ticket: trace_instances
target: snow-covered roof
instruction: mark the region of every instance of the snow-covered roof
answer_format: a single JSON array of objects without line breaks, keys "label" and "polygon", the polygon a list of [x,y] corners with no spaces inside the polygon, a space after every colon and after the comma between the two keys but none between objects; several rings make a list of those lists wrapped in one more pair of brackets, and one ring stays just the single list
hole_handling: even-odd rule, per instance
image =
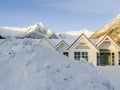
[{"label": "snow-covered roof", "polygon": [[110,37],[110,36],[106,34],[107,35],[105,35],[102,37],[101,38],[97,43],[96,45],[97,47],[107,38],[109,38],[114,44],[115,42],[115,44],[119,49],[120,47],[118,43],[114,41],[114,39]]},{"label": "snow-covered roof", "polygon": [[77,38],[74,38],[70,39],[48,39],[49,42],[54,46],[58,45],[62,40],[67,44],[70,46],[75,40]]},{"label": "snow-covered roof", "polygon": [[93,39],[88,39],[95,45],[97,45],[103,38],[107,36],[107,34],[104,35],[99,38]]},{"label": "snow-covered roof", "polygon": [[62,41],[62,39],[48,39],[49,42],[55,47],[58,43]]},{"label": "snow-covered roof", "polygon": [[76,39],[77,38],[72,38],[70,39],[62,39],[70,46]]},{"label": "snow-covered roof", "polygon": [[95,46],[99,40],[100,39],[89,39]]},{"label": "snow-covered roof", "polygon": [[87,42],[89,42],[98,50],[96,46],[90,41],[88,37],[87,39],[87,37],[85,34],[81,34],[75,41],[74,39],[74,42],[70,45],[68,49],[69,49],[80,39],[83,35],[86,39],[87,40],[89,41]]}]

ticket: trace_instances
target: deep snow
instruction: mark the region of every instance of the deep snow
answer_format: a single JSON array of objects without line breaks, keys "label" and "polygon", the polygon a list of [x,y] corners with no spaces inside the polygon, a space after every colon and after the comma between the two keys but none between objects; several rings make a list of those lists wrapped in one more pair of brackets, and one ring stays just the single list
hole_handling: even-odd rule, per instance
[{"label": "deep snow", "polygon": [[74,60],[70,59],[65,56],[62,55],[57,52],[43,46],[39,43],[39,40],[26,39],[20,40],[13,39],[12,41],[6,40],[5,41],[1,40],[0,43],[0,90],[113,90],[113,88],[109,81],[104,78],[100,75],[99,74],[92,64],[90,64],[86,62],[83,60],[80,61],[82,62],[77,62]]},{"label": "deep snow", "polygon": [[99,71],[101,74],[102,75],[108,79],[114,87],[114,90],[120,90],[120,66],[107,66],[101,67],[103,66],[99,67],[101,66],[97,67],[96,67]]}]

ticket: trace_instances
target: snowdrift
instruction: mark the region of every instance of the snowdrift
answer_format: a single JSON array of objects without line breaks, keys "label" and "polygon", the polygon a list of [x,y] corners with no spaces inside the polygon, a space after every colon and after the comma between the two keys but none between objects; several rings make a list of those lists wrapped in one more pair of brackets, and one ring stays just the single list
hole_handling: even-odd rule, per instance
[{"label": "snowdrift", "polygon": [[39,40],[26,39],[20,40],[15,40],[15,39],[11,41],[5,40],[1,40],[0,43],[0,90],[113,90],[113,88],[109,81],[99,75],[99,74],[96,70],[92,65],[88,63],[83,60],[80,61],[82,62],[77,62],[68,58],[67,57],[62,55],[57,52],[45,47],[40,43],[39,44]]}]

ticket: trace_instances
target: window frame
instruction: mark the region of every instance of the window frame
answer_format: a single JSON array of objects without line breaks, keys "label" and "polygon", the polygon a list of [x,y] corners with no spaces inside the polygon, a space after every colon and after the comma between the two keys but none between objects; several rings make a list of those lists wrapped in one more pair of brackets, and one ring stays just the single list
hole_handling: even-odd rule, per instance
[{"label": "window frame", "polygon": [[118,53],[118,65],[120,65],[120,50]]},{"label": "window frame", "polygon": [[79,61],[81,57],[82,58],[86,60],[87,62],[88,60],[88,52],[79,52],[75,51],[74,54],[74,59]]},{"label": "window frame", "polygon": [[67,52],[63,52],[63,56],[64,55],[68,57],[69,55],[69,53]]},{"label": "window frame", "polygon": [[115,53],[113,52],[111,53],[112,61],[112,65],[115,65]]}]

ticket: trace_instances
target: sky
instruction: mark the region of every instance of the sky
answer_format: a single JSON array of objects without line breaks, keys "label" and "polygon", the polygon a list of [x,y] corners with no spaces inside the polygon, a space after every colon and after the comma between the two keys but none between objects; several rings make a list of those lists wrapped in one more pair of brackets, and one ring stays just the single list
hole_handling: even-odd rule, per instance
[{"label": "sky", "polygon": [[99,27],[103,25],[111,19],[120,14],[120,0],[1,0],[0,3],[0,26],[4,26],[21,27],[26,27],[32,25],[36,23],[42,22],[44,24],[48,27],[52,29],[52,31],[56,32],[73,31],[87,29],[91,31],[96,31]]}]

